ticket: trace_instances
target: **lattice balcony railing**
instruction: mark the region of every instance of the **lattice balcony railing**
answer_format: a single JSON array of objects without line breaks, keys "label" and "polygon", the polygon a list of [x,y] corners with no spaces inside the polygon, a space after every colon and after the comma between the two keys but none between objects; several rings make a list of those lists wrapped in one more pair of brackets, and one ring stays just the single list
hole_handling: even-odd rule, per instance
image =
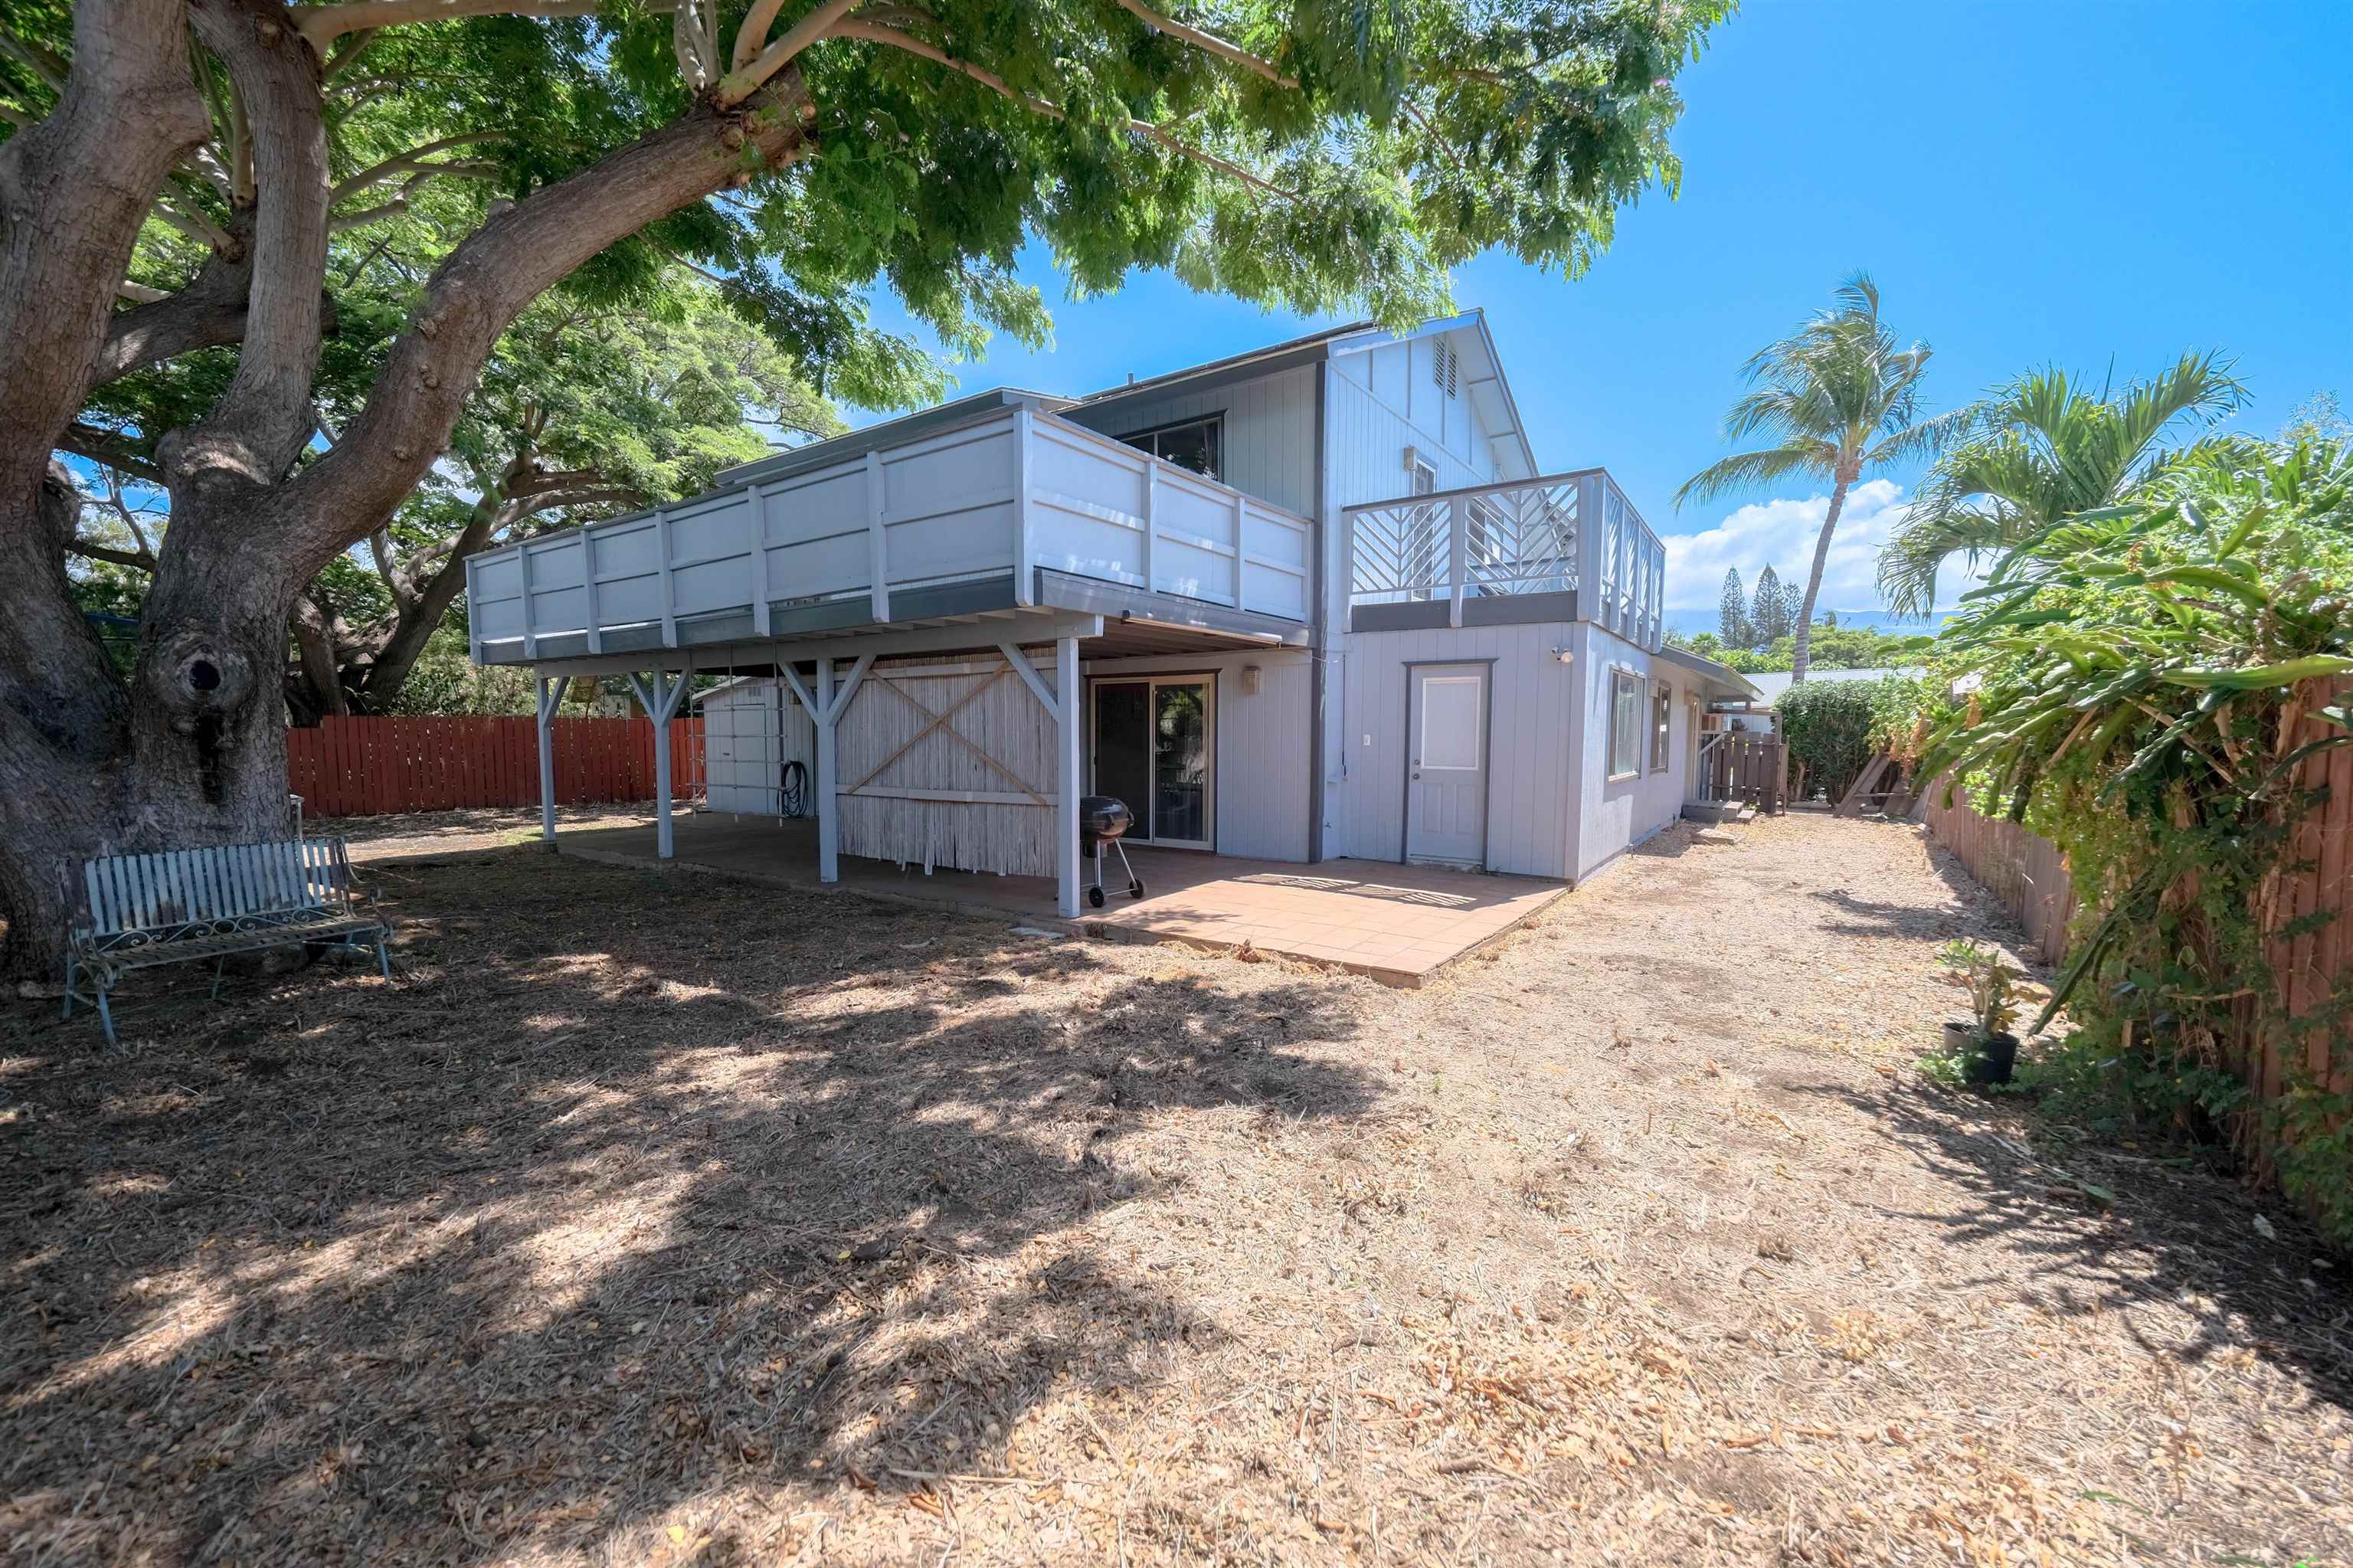
[{"label": "lattice balcony railing", "polygon": [[1662,630],[1664,547],[1606,471],[1599,469],[1366,503],[1346,509],[1353,527],[1352,604],[1448,600],[1452,623],[1461,624],[1461,602],[1481,597],[1576,592],[1577,618],[1597,620],[1645,647],[1656,648]]}]

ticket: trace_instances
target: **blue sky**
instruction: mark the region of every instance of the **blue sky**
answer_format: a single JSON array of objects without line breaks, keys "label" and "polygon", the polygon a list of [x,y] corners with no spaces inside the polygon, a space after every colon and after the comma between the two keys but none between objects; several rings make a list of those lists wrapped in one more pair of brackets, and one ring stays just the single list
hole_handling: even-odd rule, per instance
[{"label": "blue sky", "polygon": [[[1802,571],[1825,499],[1802,488],[1675,513],[1673,489],[1724,450],[1716,431],[1741,360],[1821,302],[1844,272],[1868,268],[1897,330],[1932,344],[1931,403],[1948,408],[2042,363],[2126,378],[2168,364],[2186,348],[2232,353],[2256,399],[2239,422],[2267,433],[2316,390],[2353,394],[2353,1],[2063,1],[1890,5],[1848,0],[1751,0],[1680,79],[1688,106],[1674,140],[1685,168],[1679,200],[1655,190],[1622,216],[1613,247],[1585,277],[1570,282],[1496,256],[1458,272],[1457,301],[1488,313],[1540,461],[1548,469],[1608,464],[1671,546],[1670,603],[1713,608],[1725,565]],[[1041,251],[1024,269],[1055,304],[1056,346],[1035,355],[1008,342],[959,373],[966,391],[1003,383],[1078,393],[1228,354],[1303,331],[1303,323],[1139,275],[1117,296],[1072,304]],[[1855,496],[1823,599],[1840,609],[1872,609],[1872,556],[1918,476],[1898,470]]]}]

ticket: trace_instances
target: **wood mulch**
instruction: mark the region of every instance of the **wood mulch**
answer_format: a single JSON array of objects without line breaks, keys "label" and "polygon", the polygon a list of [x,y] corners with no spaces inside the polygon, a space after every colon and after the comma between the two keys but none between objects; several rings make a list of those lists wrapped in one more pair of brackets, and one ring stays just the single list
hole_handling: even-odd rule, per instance
[{"label": "wood mulch", "polygon": [[2297,1222],[2166,1150],[2093,1146],[2010,1105],[1939,1089],[1912,1069],[1954,1003],[1932,955],[1953,934],[2016,935],[1912,828],[1793,814],[1708,843],[1678,828],[1422,991],[1179,949],[1034,939],[950,914],[518,853],[459,863],[378,863],[372,875],[401,929],[397,982],[343,967],[234,983],[218,1005],[168,969],[125,992],[122,1049],[28,1007],[0,1017],[0,1556],[12,1563],[2320,1563],[2353,1561],[2353,1289]]}]

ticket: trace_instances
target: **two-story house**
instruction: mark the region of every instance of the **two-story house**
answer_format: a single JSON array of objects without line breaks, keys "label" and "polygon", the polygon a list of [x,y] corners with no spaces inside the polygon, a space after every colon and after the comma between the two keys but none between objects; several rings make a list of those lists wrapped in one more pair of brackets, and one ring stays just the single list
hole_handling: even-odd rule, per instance
[{"label": "two-story house", "polygon": [[1081,397],[998,388],[728,471],[711,494],[473,557],[467,582],[475,659],[534,667],[544,724],[568,676],[628,674],[650,715],[675,713],[690,673],[737,678],[705,702],[709,802],[715,810],[815,815],[820,874],[833,881],[839,854],[1059,879],[1063,913],[1080,908],[1078,799],[1111,794],[1133,810],[1132,842],[1285,861],[1414,860],[1577,881],[1677,817],[1694,776],[1703,707],[1747,690],[1733,672],[1662,646],[1664,548],[1602,468],[1545,471],[1532,450],[1491,334],[1475,312],[1405,334],[1351,325]]}]

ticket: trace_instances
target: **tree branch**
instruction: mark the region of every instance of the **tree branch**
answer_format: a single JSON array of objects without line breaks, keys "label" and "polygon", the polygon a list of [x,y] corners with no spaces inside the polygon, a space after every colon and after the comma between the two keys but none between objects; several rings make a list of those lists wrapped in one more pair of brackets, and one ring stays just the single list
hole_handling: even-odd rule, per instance
[{"label": "tree branch", "polygon": [[[573,17],[596,15],[598,0],[353,0],[349,3],[291,7],[302,37],[323,59],[330,43],[343,34],[400,24],[501,15],[544,17]],[[657,12],[670,11],[675,0],[649,0],[647,10]]]},{"label": "tree branch", "polygon": [[408,330],[394,342],[362,411],[347,424],[339,443],[285,485],[277,509],[285,521],[287,548],[307,577],[392,512],[433,463],[498,338],[530,302],[616,240],[760,170],[784,167],[802,153],[811,106],[797,72],[749,101],[743,113],[723,113],[707,101],[596,164],[497,212],[450,253],[429,279]]},{"label": "tree branch", "polygon": [[839,32],[839,25],[863,0],[823,0],[774,44],[766,47],[746,63],[743,58],[743,44],[757,18],[759,35],[764,37],[780,5],[755,0],[755,6],[737,33],[736,66],[720,83],[714,99],[722,108],[731,108],[745,101],[756,90],[814,43]]},{"label": "tree branch", "polygon": [[154,217],[196,242],[211,249],[216,255],[230,256],[236,254],[237,243],[231,235],[197,211],[184,211],[166,201],[158,199],[152,212]]},{"label": "tree branch", "polygon": [[[1050,101],[1011,88],[1002,78],[976,64],[952,57],[934,45],[893,29],[860,22],[842,22],[833,29],[833,36],[886,45],[933,61],[962,74],[1009,100],[1055,120],[1067,121],[1067,112]],[[1126,123],[1130,132],[1148,137],[1176,153],[1285,200],[1294,200],[1294,196],[1240,165],[1186,143],[1158,126],[1131,118]]]},{"label": "tree branch", "polygon": [[1302,85],[1297,79],[1285,74],[1271,61],[1251,53],[1216,36],[1160,15],[1136,0],[1116,0],[1122,7],[1153,27],[1202,49],[1248,68],[1275,84],[1294,90]]},{"label": "tree branch", "polygon": [[511,132],[502,130],[490,129],[440,138],[409,149],[336,183],[330,191],[330,204],[338,204],[375,185],[417,167],[474,167],[478,165],[427,165],[422,161],[436,154],[487,141],[505,140]]},{"label": "tree branch", "polygon": [[90,559],[97,560],[153,573],[157,567],[156,558],[151,552],[144,550],[127,550],[105,545],[98,541],[77,536],[67,545],[69,554]]},{"label": "tree branch", "polygon": [[71,423],[54,443],[55,448],[117,470],[153,484],[163,483],[163,473],[125,434],[81,422]]},{"label": "tree branch", "polygon": [[322,326],[322,299],[328,245],[328,164],[317,63],[279,20],[286,12],[273,0],[195,0],[191,14],[198,37],[226,65],[244,107],[258,200],[253,217],[248,307],[237,372],[216,405],[198,426],[172,432],[158,447],[163,468],[177,481],[208,471],[260,484],[273,483],[290,468],[315,427],[310,401]]}]

